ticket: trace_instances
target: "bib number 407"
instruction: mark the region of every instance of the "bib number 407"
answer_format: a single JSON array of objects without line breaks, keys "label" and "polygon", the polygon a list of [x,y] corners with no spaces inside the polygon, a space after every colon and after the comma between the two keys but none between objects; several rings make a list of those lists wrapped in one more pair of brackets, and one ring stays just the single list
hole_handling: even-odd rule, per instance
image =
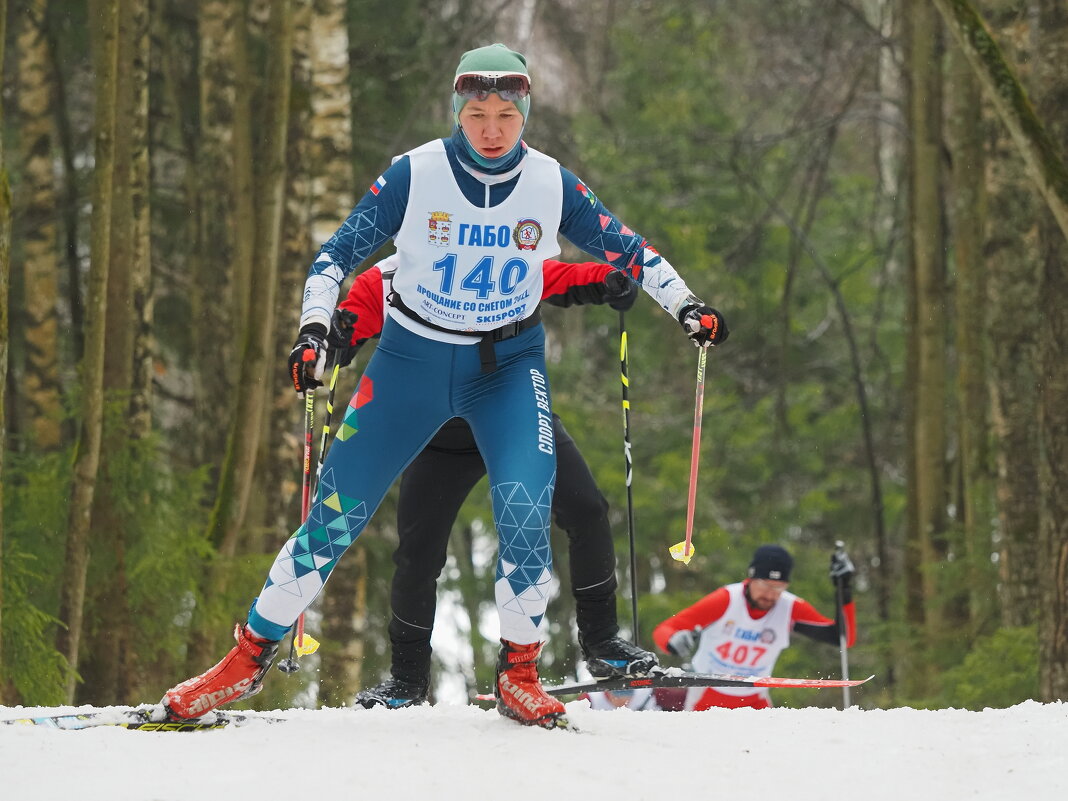
[{"label": "bib number 407", "polygon": [[[495,290],[506,296],[512,294],[527,275],[528,265],[524,260],[516,258],[507,259],[500,268],[499,273],[495,271],[494,257],[487,256],[480,259],[460,280],[460,287],[464,290],[475,292],[478,299],[487,299]],[[441,294],[448,296],[453,294],[457,268],[457,255],[451,253],[433,264],[434,271],[442,273],[440,289]]]},{"label": "bib number 407", "polygon": [[726,642],[714,649],[723,662],[756,667],[768,649],[763,647],[738,643]]}]

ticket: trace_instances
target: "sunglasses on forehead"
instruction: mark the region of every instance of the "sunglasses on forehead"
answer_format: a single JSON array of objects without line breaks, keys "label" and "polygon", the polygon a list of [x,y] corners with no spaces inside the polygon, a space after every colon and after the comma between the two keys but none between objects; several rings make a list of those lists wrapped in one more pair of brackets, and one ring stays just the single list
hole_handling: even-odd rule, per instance
[{"label": "sunglasses on forehead", "polygon": [[455,92],[466,100],[485,101],[491,93],[496,92],[502,100],[514,102],[526,97],[530,90],[530,80],[524,75],[507,75],[492,77],[474,74],[460,75],[454,86]]}]

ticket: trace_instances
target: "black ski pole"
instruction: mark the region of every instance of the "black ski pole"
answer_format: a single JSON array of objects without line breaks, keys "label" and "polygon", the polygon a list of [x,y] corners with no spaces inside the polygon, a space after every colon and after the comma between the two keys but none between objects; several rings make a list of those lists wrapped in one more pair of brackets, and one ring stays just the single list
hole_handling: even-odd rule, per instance
[{"label": "black ski pole", "polygon": [[[834,576],[836,595],[836,603],[840,651],[842,680],[849,681],[848,652],[848,642],[844,609],[844,592],[842,576]],[[843,686],[843,709],[848,709],[851,704],[849,686]],[[844,556],[844,541],[835,541],[835,557]]]},{"label": "black ski pole", "polygon": [[633,501],[632,492],[632,458],[629,419],[630,406],[629,400],[628,353],[628,342],[624,312],[619,311],[622,399],[625,469],[625,479],[627,494],[631,597],[633,628],[632,638],[635,645],[639,645],[639,627],[636,572],[637,568],[635,542]]}]

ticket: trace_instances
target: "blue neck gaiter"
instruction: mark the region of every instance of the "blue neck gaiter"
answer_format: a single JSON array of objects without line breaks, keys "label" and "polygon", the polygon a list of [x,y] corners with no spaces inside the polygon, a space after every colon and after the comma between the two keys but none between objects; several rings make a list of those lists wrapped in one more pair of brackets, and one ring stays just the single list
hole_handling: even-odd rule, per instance
[{"label": "blue neck gaiter", "polygon": [[460,161],[476,170],[485,172],[489,174],[500,174],[508,171],[516,167],[523,157],[522,133],[513,148],[502,156],[492,159],[480,155],[470,143],[460,126],[455,126],[451,140],[456,154]]}]

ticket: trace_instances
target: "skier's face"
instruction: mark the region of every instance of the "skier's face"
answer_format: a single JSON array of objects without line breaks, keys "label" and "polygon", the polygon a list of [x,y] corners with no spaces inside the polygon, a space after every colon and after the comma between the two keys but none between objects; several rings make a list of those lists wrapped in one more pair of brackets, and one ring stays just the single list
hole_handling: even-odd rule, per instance
[{"label": "skier's face", "polygon": [[466,103],[459,114],[460,124],[468,140],[478,153],[487,158],[498,158],[508,153],[517,142],[523,129],[524,119],[514,103],[501,99],[497,93],[491,93],[484,101],[471,100]]},{"label": "skier's face", "polygon": [[748,585],[748,592],[750,601],[755,608],[766,611],[772,608],[781,595],[788,588],[788,582],[765,579],[751,579]]}]

